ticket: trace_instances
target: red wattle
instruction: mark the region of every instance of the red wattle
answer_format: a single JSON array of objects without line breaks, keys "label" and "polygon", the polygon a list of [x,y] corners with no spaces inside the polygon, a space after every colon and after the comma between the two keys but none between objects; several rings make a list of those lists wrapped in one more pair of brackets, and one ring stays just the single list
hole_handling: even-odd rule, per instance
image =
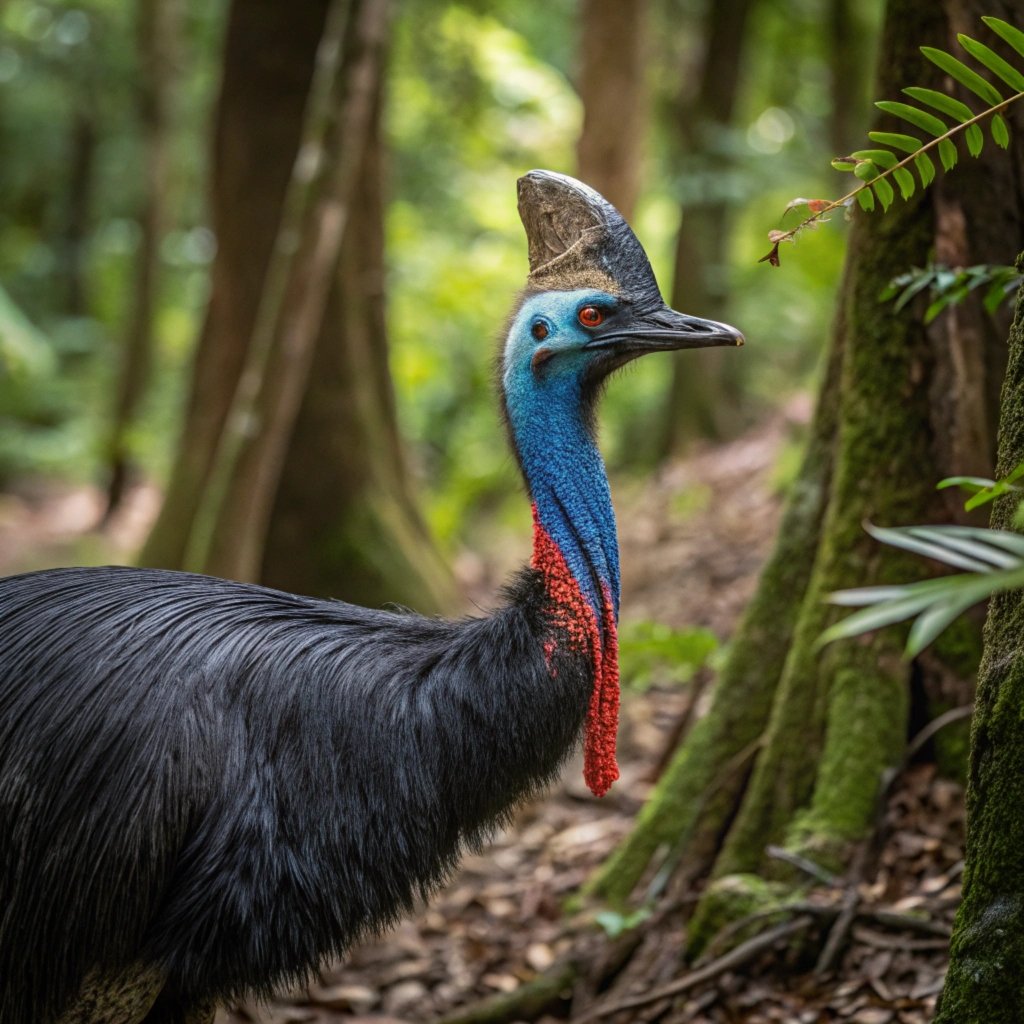
[{"label": "red wattle", "polygon": [[[594,683],[588,710],[584,743],[584,778],[591,791],[598,796],[605,795],[619,775],[616,757],[616,740],[619,705],[619,680],[617,630],[611,594],[607,586],[602,587],[602,619],[600,628],[593,608],[573,576],[559,547],[540,523],[534,506],[534,547],[531,565],[543,574],[547,591],[553,605],[554,625],[566,635],[571,650],[590,654],[594,670]],[[544,646],[550,668],[555,645],[553,640]]]}]

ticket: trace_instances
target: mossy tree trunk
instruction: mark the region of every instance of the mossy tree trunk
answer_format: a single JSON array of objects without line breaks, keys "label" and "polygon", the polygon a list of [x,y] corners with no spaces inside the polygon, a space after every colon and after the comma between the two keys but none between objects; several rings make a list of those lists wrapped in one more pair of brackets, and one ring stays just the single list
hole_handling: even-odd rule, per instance
[{"label": "mossy tree trunk", "polygon": [[[212,211],[218,242],[207,317],[198,346],[184,430],[160,517],[141,555],[142,563],[172,568],[195,567],[253,578],[264,568],[265,537],[295,537],[291,552],[296,559],[301,542],[310,545],[300,564],[318,566],[315,572],[289,574],[295,589],[361,601],[402,600],[435,612],[452,598],[451,577],[434,552],[403,469],[388,375],[381,306],[353,301],[361,286],[343,274],[375,278],[374,287],[381,289],[380,254],[372,251],[338,269],[353,234],[367,243],[366,216],[383,217],[380,198],[365,191],[380,186],[362,171],[372,139],[378,139],[383,50],[378,29],[383,0],[317,0],[294,9],[266,0],[244,0],[230,7],[214,141]],[[318,173],[305,187],[293,173],[304,132],[317,127],[307,117],[316,64],[331,10],[342,29],[336,93],[323,130],[310,139],[321,149]],[[239,377],[253,365],[253,340],[260,332],[261,302],[276,285],[283,298],[269,318],[273,325],[256,399],[257,432],[243,431],[234,458],[221,458],[237,412]],[[279,497],[283,472],[293,459],[318,478],[317,498],[302,507]],[[310,393],[310,371],[362,337],[377,354],[369,363],[348,353],[334,359],[339,373],[367,375],[341,381],[337,373],[317,379]],[[352,397],[366,392],[381,400],[375,417],[351,414]],[[304,418],[308,405],[343,404],[334,417]],[[343,429],[347,456],[342,466],[324,465],[342,442],[332,432]],[[301,232],[295,247],[281,233],[288,222]],[[316,549],[328,530],[333,554]],[[287,525],[279,527],[274,517],[290,506]],[[365,530],[365,509],[374,510],[372,531]]]},{"label": "mossy tree trunk", "polygon": [[[733,642],[709,712],[683,743],[631,834],[589,885],[593,894],[621,902],[644,875],[656,850],[675,847],[682,862],[713,862],[712,875],[773,872],[765,847],[779,843],[839,870],[872,826],[882,775],[900,761],[908,732],[911,685],[940,702],[969,700],[970,674],[980,648],[977,626],[965,621],[912,665],[901,660],[903,635],[895,628],[820,651],[816,639],[837,613],[825,601],[834,589],[908,580],[920,574],[920,562],[882,549],[862,531],[865,520],[885,525],[955,521],[964,517],[956,495],[934,490],[936,480],[953,473],[988,473],[992,469],[997,388],[1002,375],[1005,327],[969,301],[925,327],[922,304],[899,312],[878,297],[891,278],[940,254],[950,265],[1007,261],[1024,229],[1023,143],[1018,132],[1010,158],[991,146],[980,161],[966,161],[932,188],[884,214],[854,217],[829,362],[804,469],[791,494],[777,545]],[[879,96],[896,96],[907,75],[938,88],[945,86],[917,54],[922,43],[950,47],[953,32],[969,30],[960,1],[889,0],[880,58]],[[1006,1],[995,10],[972,0],[971,22],[985,12],[1009,16]]]},{"label": "mossy tree trunk", "polygon": [[[974,717],[968,795],[968,828],[963,897],[951,945],[951,960],[935,1024],[1016,1024],[1024,1019],[1024,989],[1019,968],[1024,956],[1024,713],[1024,656],[1021,651],[1021,638],[1024,633],[1024,590],[994,597],[990,605]],[[1004,476],[1024,460],[1024,301],[1019,300],[1010,338],[1009,364],[1003,390],[997,473]],[[1001,529],[1014,529],[1019,495],[1008,495],[995,504],[991,526]],[[1017,264],[1024,269],[1024,256]]]}]

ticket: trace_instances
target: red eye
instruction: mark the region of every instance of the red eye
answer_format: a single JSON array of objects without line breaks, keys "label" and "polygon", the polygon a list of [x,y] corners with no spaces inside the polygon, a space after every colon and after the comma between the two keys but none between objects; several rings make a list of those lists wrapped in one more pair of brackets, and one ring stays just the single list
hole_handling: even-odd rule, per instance
[{"label": "red eye", "polygon": [[534,339],[538,341],[544,340],[548,336],[549,332],[546,324],[542,321],[538,321],[531,327],[531,333]]},{"label": "red eye", "polygon": [[588,305],[580,309],[578,315],[579,322],[585,327],[592,328],[598,326],[605,320],[605,313],[597,307],[592,305]]}]

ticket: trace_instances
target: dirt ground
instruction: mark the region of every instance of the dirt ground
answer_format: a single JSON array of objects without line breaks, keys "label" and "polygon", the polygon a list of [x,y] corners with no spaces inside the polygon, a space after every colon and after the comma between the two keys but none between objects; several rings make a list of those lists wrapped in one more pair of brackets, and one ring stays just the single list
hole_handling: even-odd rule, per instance
[{"label": "dirt ground", "polygon": [[[392,1024],[431,1022],[542,977],[579,951],[615,947],[593,923],[593,912],[567,913],[564,902],[629,828],[690,697],[685,687],[656,684],[642,693],[625,690],[620,747],[622,778],[605,799],[593,799],[583,784],[579,762],[571,764],[552,793],[529,806],[481,853],[467,858],[452,883],[415,917],[375,941],[364,943],[307,989],[283,994],[269,1005],[245,1004],[219,1014],[218,1022]],[[930,1019],[945,967],[946,937],[959,896],[963,833],[963,794],[955,783],[935,777],[932,765],[913,765],[892,785],[882,825],[880,848],[856,885],[830,879],[809,892],[802,926],[732,967],[713,956],[707,981],[689,986],[682,929],[670,913],[639,929],[634,965],[611,995],[575,999],[572,1020],[817,1024],[836,1020],[867,1024],[922,1024]],[[734,442],[702,451],[667,468],[641,486],[616,488],[622,546],[624,618],[709,627],[725,642],[756,584],[758,569],[768,553],[780,513],[778,478],[790,436],[807,420],[806,402],[797,401],[781,415]],[[99,514],[99,495],[83,489],[40,488],[0,498],[0,574],[45,564],[94,560],[99,550],[112,560],[128,558],[155,512],[158,496],[150,490],[138,490],[105,538],[88,533]],[[612,1014],[611,1003],[643,998],[671,983],[688,988]],[[832,962],[812,969],[833,932],[838,951]],[[555,1001],[543,1021],[560,1019],[569,1003]]]}]

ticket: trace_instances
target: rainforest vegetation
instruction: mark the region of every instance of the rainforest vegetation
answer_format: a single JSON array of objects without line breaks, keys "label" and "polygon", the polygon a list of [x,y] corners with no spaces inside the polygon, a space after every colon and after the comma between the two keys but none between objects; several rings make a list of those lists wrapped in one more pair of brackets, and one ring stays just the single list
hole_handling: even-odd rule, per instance
[{"label": "rainforest vegetation", "polygon": [[[1024,783],[1020,479],[1024,478],[1024,310],[1015,306],[1024,256],[1024,16],[1015,0],[303,0],[0,0],[0,575],[65,564],[126,563],[198,571],[351,602],[459,616],[494,604],[506,575],[530,557],[530,516],[492,387],[497,343],[528,269],[515,180],[534,166],[572,174],[601,192],[632,224],[674,309],[739,326],[747,346],[646,359],[612,381],[598,415],[623,547],[621,783],[600,802],[566,783],[521,812],[493,853],[479,856],[433,909],[267,1006],[240,1002],[234,1020],[707,1021],[1017,1022],[1024,1018]],[[868,605],[855,626],[837,603]],[[936,584],[953,566],[975,576]],[[942,525],[964,532],[888,532]]]}]

